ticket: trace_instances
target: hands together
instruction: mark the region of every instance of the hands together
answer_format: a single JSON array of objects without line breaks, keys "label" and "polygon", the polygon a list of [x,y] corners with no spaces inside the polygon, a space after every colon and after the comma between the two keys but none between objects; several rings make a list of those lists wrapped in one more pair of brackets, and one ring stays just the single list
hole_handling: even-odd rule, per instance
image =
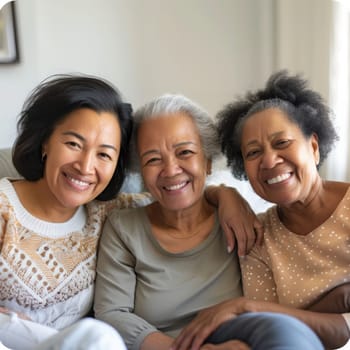
[{"label": "hands together", "polygon": [[213,349],[228,350],[232,349],[245,350],[250,348],[247,345],[237,340],[227,342],[217,345],[208,344],[202,345],[206,338],[223,323],[246,311],[246,299],[242,297],[223,302],[203,310],[194,318],[188,326],[184,328],[171,346],[171,350],[189,350],[187,349],[196,350]]}]

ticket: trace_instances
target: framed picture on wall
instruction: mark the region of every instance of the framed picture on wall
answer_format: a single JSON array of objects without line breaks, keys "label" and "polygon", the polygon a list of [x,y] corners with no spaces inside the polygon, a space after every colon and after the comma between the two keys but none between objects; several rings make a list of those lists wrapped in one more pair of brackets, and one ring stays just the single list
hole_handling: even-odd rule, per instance
[{"label": "framed picture on wall", "polygon": [[12,1],[5,4],[0,10],[0,64],[6,64],[19,62],[19,55],[16,24],[15,5],[13,1]]}]

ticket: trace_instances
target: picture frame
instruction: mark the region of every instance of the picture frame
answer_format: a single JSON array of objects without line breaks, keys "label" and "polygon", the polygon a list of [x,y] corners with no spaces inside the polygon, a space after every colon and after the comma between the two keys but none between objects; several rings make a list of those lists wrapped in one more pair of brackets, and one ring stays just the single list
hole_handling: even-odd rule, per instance
[{"label": "picture frame", "polygon": [[19,62],[19,52],[18,47],[17,28],[16,23],[15,4],[12,0],[3,6],[0,10],[0,64],[8,64],[15,63]]}]

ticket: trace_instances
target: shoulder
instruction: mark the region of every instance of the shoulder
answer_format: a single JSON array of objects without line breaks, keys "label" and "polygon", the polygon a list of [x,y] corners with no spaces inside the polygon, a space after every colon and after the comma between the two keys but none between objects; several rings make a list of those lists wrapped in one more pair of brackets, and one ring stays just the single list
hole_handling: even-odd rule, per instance
[{"label": "shoulder", "polygon": [[3,192],[7,192],[12,190],[13,191],[14,189],[12,184],[9,178],[1,178],[0,181],[0,191]]},{"label": "shoulder", "polygon": [[9,210],[9,208],[14,206],[14,203],[16,203],[18,199],[17,195],[11,182],[8,178],[4,178],[0,179],[0,209],[2,213],[10,211]]},{"label": "shoulder", "polygon": [[273,222],[278,222],[280,221],[277,214],[277,207],[278,206],[274,205],[273,206],[269,208],[264,212],[257,215],[259,219],[263,224],[265,228],[265,230],[271,226]]},{"label": "shoulder", "polygon": [[122,209],[124,210],[116,209],[112,210],[108,215],[103,230],[102,237],[102,241],[110,245],[118,245],[122,244],[128,247],[132,246],[138,241],[140,236],[144,234],[148,230],[147,217],[144,208],[132,208],[128,209]]},{"label": "shoulder", "polygon": [[144,227],[145,223],[147,221],[147,217],[144,206],[139,208],[135,208],[121,209],[116,208],[111,211],[107,217],[108,225],[116,231],[121,234],[126,233],[124,234],[128,234],[131,232],[136,232],[140,231],[140,229]]},{"label": "shoulder", "polygon": [[141,218],[144,212],[144,207],[132,208],[128,208],[122,209],[115,207],[117,208],[115,208],[109,212],[107,216],[109,220],[116,221],[121,221],[126,222],[130,220],[136,221],[134,220],[138,219],[137,220]]}]

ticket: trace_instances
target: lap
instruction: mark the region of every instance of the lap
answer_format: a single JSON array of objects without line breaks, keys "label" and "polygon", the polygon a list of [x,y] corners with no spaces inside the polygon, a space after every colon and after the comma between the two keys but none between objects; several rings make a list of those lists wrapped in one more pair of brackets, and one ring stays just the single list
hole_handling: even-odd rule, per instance
[{"label": "lap", "polygon": [[49,338],[38,346],[35,350],[104,350],[108,349],[119,350],[127,350],[125,344],[117,331],[109,325],[101,321],[90,318],[86,318],[79,321],[72,326],[68,327]]},{"label": "lap", "polygon": [[101,321],[90,318],[85,318],[62,330],[58,331],[52,328],[31,321],[19,319],[15,314],[8,315],[0,313],[0,350],[4,349],[19,350],[90,350],[103,350],[107,349],[122,350],[126,350],[124,343],[118,332],[115,331],[112,327]]},{"label": "lap", "polygon": [[10,314],[6,314],[0,313],[0,342],[5,346],[9,348],[14,350],[19,349],[21,350],[26,349],[30,350],[35,348],[39,343],[45,340],[51,336],[57,333],[57,330],[31,321],[21,319],[14,313]]},{"label": "lap", "polygon": [[304,349],[315,350],[323,349],[321,342],[312,330],[302,322],[289,316],[275,313],[245,313],[223,324],[205,341],[209,343],[218,344],[228,340],[237,339],[247,343],[253,350],[263,350],[267,349],[274,350]]}]

